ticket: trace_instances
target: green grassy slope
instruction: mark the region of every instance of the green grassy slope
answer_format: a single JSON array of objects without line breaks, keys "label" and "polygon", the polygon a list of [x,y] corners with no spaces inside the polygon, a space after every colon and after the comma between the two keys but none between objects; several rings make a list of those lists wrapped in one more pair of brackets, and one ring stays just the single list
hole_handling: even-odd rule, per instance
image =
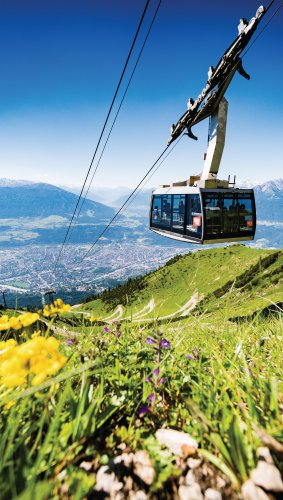
[{"label": "green grassy slope", "polygon": [[[133,492],[142,490],[150,500],[169,500],[193,471],[186,456],[187,450],[181,449],[182,458],[177,457],[158,442],[157,434],[160,429],[186,432],[197,441],[199,451],[189,451],[199,462],[197,479],[204,499],[207,487],[219,490],[224,500],[242,500],[241,486],[250,476],[258,461],[258,447],[262,445],[261,432],[278,447],[283,445],[282,424],[283,390],[282,355],[282,315],[265,317],[257,313],[271,303],[282,303],[282,251],[252,249],[239,244],[226,248],[209,249],[173,259],[162,268],[144,277],[133,280],[84,305],[75,306],[67,313],[49,317],[42,317],[19,330],[2,326],[0,357],[0,496],[1,500],[38,498],[110,498],[94,489],[106,464],[122,485],[122,491],[126,498],[131,498]],[[143,483],[132,465],[123,466],[123,460],[141,451],[145,452],[153,470],[152,484]],[[273,450],[273,459],[282,472],[282,462]],[[188,306],[189,299],[196,307],[185,316]],[[164,314],[161,322],[144,321]],[[8,311],[9,315],[20,316],[20,312]],[[249,321],[236,321],[243,316]],[[45,377],[35,382],[36,375]]]},{"label": "green grassy slope", "polygon": [[[283,256],[283,251],[254,249],[241,245],[234,245],[223,248],[203,250],[172,259],[162,268],[146,276],[133,280],[124,285],[103,294],[100,298],[84,305],[81,309],[93,315],[111,319],[128,319],[138,321],[154,318],[177,317],[188,315],[191,306],[193,313],[207,312],[222,316],[224,312],[232,317],[239,316],[247,316],[274,303],[278,303],[283,300],[283,286],[282,282]],[[120,312],[116,309],[121,305]]]}]

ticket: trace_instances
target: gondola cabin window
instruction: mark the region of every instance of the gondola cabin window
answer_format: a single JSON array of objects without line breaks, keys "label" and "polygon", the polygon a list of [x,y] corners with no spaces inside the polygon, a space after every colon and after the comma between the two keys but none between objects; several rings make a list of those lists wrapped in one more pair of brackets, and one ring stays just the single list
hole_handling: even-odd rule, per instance
[{"label": "gondola cabin window", "polygon": [[172,195],[154,195],[152,204],[151,221],[151,225],[155,227],[159,227],[166,230],[166,229],[170,230],[171,226],[171,222],[172,200]]},{"label": "gondola cabin window", "polygon": [[172,200],[172,196],[170,195],[165,195],[161,197],[161,222],[164,227],[170,229],[171,225],[171,220]]},{"label": "gondola cabin window", "polygon": [[254,230],[253,209],[252,199],[251,198],[244,195],[239,194],[238,203],[239,201],[239,227],[240,231],[242,231],[249,232]]},{"label": "gondola cabin window", "polygon": [[244,233],[248,235],[254,233],[254,216],[252,195],[248,193],[203,193],[203,205],[205,221],[205,237],[218,237],[220,234],[232,237]]},{"label": "gondola cabin window", "polygon": [[187,197],[187,206],[186,229],[186,234],[193,237],[197,238],[201,238],[202,232],[203,219],[202,215],[200,199],[200,194],[188,194]]},{"label": "gondola cabin window", "polygon": [[175,194],[173,195],[154,195],[152,202],[151,219],[151,226],[163,230],[165,230],[182,235],[192,236],[194,238],[200,239],[202,235],[203,217],[202,218],[200,196],[199,194]]},{"label": "gondola cabin window", "polygon": [[175,232],[179,233],[184,234],[184,227],[185,211],[186,195],[181,195],[177,194],[179,195],[173,195],[173,202],[172,223],[172,231]]}]

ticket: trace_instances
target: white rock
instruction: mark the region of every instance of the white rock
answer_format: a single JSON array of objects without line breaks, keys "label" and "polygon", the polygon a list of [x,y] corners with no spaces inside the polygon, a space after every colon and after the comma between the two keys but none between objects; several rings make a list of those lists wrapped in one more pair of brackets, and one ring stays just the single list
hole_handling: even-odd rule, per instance
[{"label": "white rock", "polygon": [[143,491],[142,490],[138,490],[138,491],[133,493],[132,496],[130,493],[130,499],[133,500],[148,500],[149,498],[147,494]]},{"label": "white rock", "polygon": [[196,480],[193,470],[189,470],[187,474],[186,475],[185,480],[185,484],[189,486],[194,485],[196,482]]},{"label": "white rock", "polygon": [[108,466],[101,466],[97,473],[96,478],[96,484],[94,488],[97,491],[103,491],[111,495],[118,493],[123,487],[123,483],[118,481],[113,471],[111,473]]},{"label": "white rock", "polygon": [[181,500],[203,500],[203,496],[199,484],[195,483],[194,485],[190,486],[180,486],[178,492],[180,499]]},{"label": "white rock", "polygon": [[87,471],[91,470],[92,466],[93,468],[93,463],[91,462],[83,461],[82,463],[81,461],[80,468],[81,468]]},{"label": "white rock", "polygon": [[197,459],[189,458],[187,461],[187,465],[188,465],[190,469],[195,469],[199,467],[201,465],[202,461],[201,459]]},{"label": "white rock", "polygon": [[273,464],[274,464],[274,462],[270,453],[269,449],[266,447],[259,447],[257,450],[257,454],[258,458],[263,460],[268,463]]},{"label": "white rock", "polygon": [[256,468],[252,471],[250,476],[252,480],[256,485],[261,487],[268,491],[275,492],[283,492],[283,483],[281,478],[281,474],[274,464],[259,460]]},{"label": "white rock", "polygon": [[61,471],[57,476],[57,477],[60,481],[64,479],[64,478],[67,474],[67,470],[65,469]]},{"label": "white rock", "polygon": [[132,453],[122,453],[122,454],[115,457],[113,461],[115,465],[123,463],[122,464],[126,466],[124,467],[129,467],[132,465],[133,461],[134,454]]},{"label": "white rock", "polygon": [[248,479],[243,485],[241,490],[243,498],[243,500],[269,500],[269,498],[263,490],[255,485],[252,480]]},{"label": "white rock", "polygon": [[130,476],[126,476],[123,478],[124,484],[124,490],[129,491],[129,492],[133,490],[134,486],[134,481],[132,477]]},{"label": "white rock", "polygon": [[181,456],[187,455],[190,450],[194,453],[198,446],[197,442],[192,438],[189,434],[175,430],[169,429],[159,429],[156,433],[156,437],[159,443],[165,445],[173,454]]},{"label": "white rock", "polygon": [[221,489],[225,487],[227,483],[227,481],[220,476],[217,476],[216,479],[216,487],[219,489]]},{"label": "white rock", "polygon": [[113,491],[110,495],[109,499],[112,500],[126,500],[126,498],[123,492],[121,491],[117,492]]},{"label": "white rock", "polygon": [[134,466],[134,471],[137,476],[145,483],[150,486],[152,483],[154,479],[155,473],[150,460],[148,453],[142,450],[140,450],[134,454],[133,460]]},{"label": "white rock", "polygon": [[220,492],[214,489],[210,488],[208,488],[205,492],[204,496],[205,500],[222,500],[222,496]]}]

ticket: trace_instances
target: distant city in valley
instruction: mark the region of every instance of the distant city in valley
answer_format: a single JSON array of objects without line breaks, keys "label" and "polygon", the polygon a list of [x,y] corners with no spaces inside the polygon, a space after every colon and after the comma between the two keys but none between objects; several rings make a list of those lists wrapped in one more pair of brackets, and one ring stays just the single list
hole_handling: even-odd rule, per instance
[{"label": "distant city in valley", "polygon": [[10,306],[29,303],[30,297],[39,305],[42,293],[54,288],[61,296],[68,297],[72,302],[78,298],[87,296],[93,293],[98,293],[105,289],[125,281],[129,278],[149,272],[164,264],[177,253],[188,253],[188,247],[179,248],[159,246],[153,246],[131,243],[108,243],[97,247],[93,254],[87,257],[80,263],[82,257],[89,247],[85,245],[71,245],[66,248],[61,262],[56,271],[56,277],[52,271],[61,246],[33,246],[0,251],[1,259],[1,281],[0,286],[1,290],[6,290]]},{"label": "distant city in valley", "polygon": [[[82,258],[115,212],[115,208],[91,200],[87,201],[69,243],[65,248],[54,276],[53,271],[55,262],[59,253],[75,202],[77,198],[75,194],[46,184],[23,184],[12,181],[11,185],[6,181],[0,181],[1,208],[0,231],[0,291],[6,291],[6,298],[12,308],[33,303],[40,306],[42,294],[49,289],[55,289],[61,297],[73,303],[91,294],[97,294],[106,288],[110,288],[134,276],[141,275],[158,268],[175,255],[203,248],[198,246],[175,242],[169,239],[160,237],[148,230],[148,211],[150,196],[150,189],[139,194],[130,208],[105,235],[82,262]],[[283,198],[283,179],[276,181],[271,181],[255,188],[258,216],[256,239],[249,246],[264,248],[282,248],[283,244],[282,228],[283,224],[282,206]],[[123,197],[117,202],[116,207],[123,203]]]}]

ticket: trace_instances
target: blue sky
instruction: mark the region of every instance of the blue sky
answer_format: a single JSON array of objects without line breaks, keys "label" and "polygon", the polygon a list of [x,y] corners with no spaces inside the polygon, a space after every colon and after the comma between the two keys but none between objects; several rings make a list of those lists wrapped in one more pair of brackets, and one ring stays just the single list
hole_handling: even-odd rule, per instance
[{"label": "blue sky", "polygon": [[[80,186],[86,173],[128,51],[146,0],[24,0],[1,0],[0,35],[1,78],[0,83],[0,153],[1,177],[41,181],[64,185]],[[166,145],[171,123],[175,123],[185,110],[188,97],[196,97],[205,85],[209,64],[215,65],[236,34],[239,17],[251,18],[259,5],[259,0],[201,1],[163,0],[156,21],[94,182],[98,186],[134,186],[157,158]],[[244,66],[252,78],[249,82],[236,75],[228,91],[229,109],[226,145],[219,177],[236,174],[238,178],[261,182],[282,176],[282,87],[283,7],[243,60]],[[150,182],[149,186],[182,179],[201,171],[203,154],[206,148],[207,125],[206,121],[194,128],[194,133],[200,138],[197,143],[184,137]],[[152,0],[139,41],[140,45],[158,1]],[[271,12],[281,3],[277,0]]]}]

